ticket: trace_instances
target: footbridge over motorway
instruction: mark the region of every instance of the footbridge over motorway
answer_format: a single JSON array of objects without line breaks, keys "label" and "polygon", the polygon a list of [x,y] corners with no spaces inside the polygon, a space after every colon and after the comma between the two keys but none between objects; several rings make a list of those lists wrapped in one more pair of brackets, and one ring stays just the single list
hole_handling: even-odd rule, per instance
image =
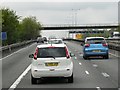
[{"label": "footbridge over motorway", "polygon": [[67,29],[71,30],[76,29],[108,29],[113,28],[117,28],[120,26],[117,24],[88,24],[78,25],[80,24],[75,25],[71,24],[48,24],[50,25],[46,24],[48,25],[42,25],[42,29],[45,30],[63,30]]}]

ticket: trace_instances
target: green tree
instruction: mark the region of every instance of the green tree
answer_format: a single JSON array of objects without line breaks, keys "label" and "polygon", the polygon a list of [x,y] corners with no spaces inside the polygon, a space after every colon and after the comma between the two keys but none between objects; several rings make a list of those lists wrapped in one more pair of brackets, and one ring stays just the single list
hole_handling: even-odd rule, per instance
[{"label": "green tree", "polygon": [[22,40],[26,40],[35,39],[39,34],[41,26],[39,22],[37,22],[36,17],[28,17],[24,18],[22,22],[20,24],[21,32],[21,36]]},{"label": "green tree", "polygon": [[7,40],[5,41],[3,41],[3,45],[8,44],[16,43],[18,40],[17,30],[18,30],[19,23],[18,19],[20,18],[16,15],[16,12],[7,8],[4,8],[0,10],[1,12],[2,10],[2,31],[7,33]]}]

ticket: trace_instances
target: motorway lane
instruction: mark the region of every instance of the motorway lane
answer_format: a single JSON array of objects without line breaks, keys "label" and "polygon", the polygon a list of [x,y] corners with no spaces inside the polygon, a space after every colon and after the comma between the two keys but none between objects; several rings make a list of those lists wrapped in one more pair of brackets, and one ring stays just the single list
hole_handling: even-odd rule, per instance
[{"label": "motorway lane", "polygon": [[[90,64],[91,62],[91,65],[97,68],[99,70],[97,71],[104,72],[105,72],[109,74],[113,81],[114,82],[117,84],[118,84],[118,57],[112,56],[113,55],[109,54],[110,56],[110,58],[108,59],[94,58],[90,59],[90,60],[85,60],[84,60],[82,56],[84,55],[82,55],[83,51],[82,53],[82,46],[78,43],[80,42],[76,42],[72,41],[74,42],[68,42],[71,49],[73,49],[76,53],[77,51],[76,55],[78,55],[79,59],[86,65],[87,65],[86,62],[88,63],[88,62],[89,61]],[[109,50],[109,53],[111,53],[115,54],[113,53],[117,54],[118,53],[112,50]],[[96,65],[98,66],[95,66]]]},{"label": "motorway lane", "polygon": [[[74,67],[74,82],[75,83],[71,84],[66,83],[64,79],[52,79],[54,78],[50,79],[44,80],[43,84],[33,85],[31,85],[30,78],[30,70],[28,73],[22,80],[18,86],[16,87],[19,88],[94,88],[98,87],[103,88],[117,88],[118,86],[117,78],[118,80],[118,78],[116,74],[118,74],[117,70],[118,68],[117,58],[112,56],[109,57],[111,58],[107,60],[105,59],[98,59],[84,60],[82,57],[82,48],[79,44],[74,42],[75,43],[71,42],[66,42],[71,52],[75,53],[77,58],[78,59],[74,58],[73,57]],[[98,64],[98,67],[93,66],[93,64]],[[114,75],[110,72],[112,72],[116,75]],[[115,65],[112,65],[113,64]],[[111,69],[112,68],[114,69]],[[114,70],[116,71],[113,71]]]},{"label": "motorway lane", "polygon": [[2,87],[5,88],[9,88],[10,87],[13,82],[14,84],[14,82],[20,75],[28,66],[31,62],[30,61],[28,57],[28,55],[34,52],[36,45],[35,43],[31,45],[23,48],[16,52],[13,52],[15,53],[7,57],[4,57],[2,60],[2,77],[3,75],[2,79],[3,77],[2,83]]},{"label": "motorway lane", "polygon": [[[74,82],[73,84],[69,84],[63,79],[48,79],[43,81],[45,81],[43,84],[39,85],[31,85],[30,78],[30,70],[28,73],[22,80],[18,86],[16,87],[19,88],[94,88],[98,87],[105,88],[116,88],[118,87],[117,82],[118,77],[117,79],[118,72],[117,71],[118,67],[117,58],[112,56],[110,56],[110,59],[106,60],[102,59],[98,59],[84,60],[82,57],[82,47],[76,42],[66,42],[69,48],[72,52],[76,54],[77,59],[74,58],[73,63],[74,61]],[[36,44],[31,45],[33,46],[28,47],[12,56],[9,56],[11,57],[5,59],[5,61],[3,61],[3,86],[4,88],[8,88],[18,77],[25,69],[30,63],[30,59],[28,59],[28,55],[33,52],[34,52],[36,45]],[[109,74],[110,76],[111,77],[106,77],[102,75],[102,72],[105,72]],[[97,68],[93,66],[93,64],[97,64],[98,66]],[[13,60],[17,60],[17,62],[15,61]],[[113,76],[112,74],[113,71]],[[45,82],[48,81],[47,83]]]}]

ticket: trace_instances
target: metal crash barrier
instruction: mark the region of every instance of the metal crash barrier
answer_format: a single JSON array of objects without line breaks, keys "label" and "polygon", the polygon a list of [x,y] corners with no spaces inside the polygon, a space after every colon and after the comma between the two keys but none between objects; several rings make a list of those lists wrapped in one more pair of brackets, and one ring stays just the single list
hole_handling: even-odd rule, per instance
[{"label": "metal crash barrier", "polygon": [[0,52],[3,51],[9,50],[10,51],[13,49],[24,46],[28,45],[36,41],[34,40],[28,40],[30,41],[25,41],[18,43],[13,44],[1,47],[0,48]]},{"label": "metal crash barrier", "polygon": [[[107,43],[108,43],[108,47],[111,49],[118,51],[120,51],[120,39],[106,39]],[[69,39],[64,39],[64,41],[76,41],[81,43],[79,44],[84,43],[84,40],[83,39],[79,39],[78,41],[78,39],[74,39],[68,38]]]}]

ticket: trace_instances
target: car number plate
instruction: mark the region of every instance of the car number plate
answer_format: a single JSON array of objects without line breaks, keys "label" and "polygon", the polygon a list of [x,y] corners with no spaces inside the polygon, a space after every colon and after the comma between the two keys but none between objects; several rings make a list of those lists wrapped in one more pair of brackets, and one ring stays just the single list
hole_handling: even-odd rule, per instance
[{"label": "car number plate", "polygon": [[101,50],[93,50],[93,52],[101,52]]},{"label": "car number plate", "polygon": [[46,66],[58,66],[58,63],[54,62],[56,63],[45,63]]}]

